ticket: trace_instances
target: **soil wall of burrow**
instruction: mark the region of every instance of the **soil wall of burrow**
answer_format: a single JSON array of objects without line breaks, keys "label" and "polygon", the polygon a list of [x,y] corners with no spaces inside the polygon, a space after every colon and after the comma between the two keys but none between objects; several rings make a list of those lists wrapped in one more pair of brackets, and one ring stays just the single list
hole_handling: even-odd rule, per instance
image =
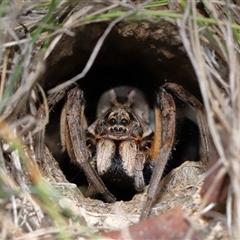
[{"label": "soil wall of burrow", "polygon": [[[85,93],[86,105],[85,114],[90,125],[95,119],[96,105],[101,94],[110,88],[122,85],[128,85],[136,87],[143,91],[147,98],[151,107],[153,107],[155,94],[159,86],[167,82],[173,82],[181,85],[195,96],[201,100],[198,84],[190,62],[184,50],[176,27],[166,21],[157,24],[141,23],[121,23],[116,26],[108,36],[90,70],[85,77],[79,80],[78,83]],[[46,61],[46,71],[40,82],[46,91],[69,79],[80,73],[85,66],[97,42],[109,24],[105,23],[97,23],[88,25],[74,30],[75,36],[73,37],[65,35],[56,46]],[[66,153],[62,153],[59,132],[59,124],[61,109],[64,101],[60,101],[56,106],[50,115],[50,122],[47,127],[46,135],[46,143],[57,160],[70,181],[77,183],[82,182],[79,171],[76,167],[69,163],[68,158]],[[176,148],[181,149],[189,143],[190,148],[173,152],[173,156],[183,154],[184,156],[174,161],[174,165],[179,165],[183,158],[191,158],[194,160],[198,158],[198,144],[199,142],[198,129],[192,122],[183,122],[184,126],[190,129],[184,131],[183,135],[191,137],[183,141],[177,140]],[[186,105],[177,101],[177,106],[182,109]],[[178,133],[178,138],[182,137],[182,133]]]}]

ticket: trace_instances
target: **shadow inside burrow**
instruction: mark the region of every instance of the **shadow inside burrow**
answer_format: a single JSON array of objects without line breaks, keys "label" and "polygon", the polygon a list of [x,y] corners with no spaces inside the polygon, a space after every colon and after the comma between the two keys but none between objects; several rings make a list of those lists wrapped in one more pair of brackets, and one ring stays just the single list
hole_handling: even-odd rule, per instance
[{"label": "shadow inside burrow", "polygon": [[[86,101],[86,105],[85,114],[90,125],[95,119],[96,109],[97,103],[102,93],[116,86],[127,85],[135,87],[143,91],[148,101],[151,108],[153,108],[156,93],[159,87],[166,82],[172,82],[180,84],[187,90],[201,100],[197,82],[190,62],[184,51],[178,46],[170,44],[168,40],[155,40],[151,38],[144,39],[134,36],[122,36],[117,29],[113,29],[107,38],[91,68],[84,78],[80,79],[77,83],[84,92]],[[80,29],[75,30],[75,37],[64,36],[55,48],[47,60],[46,65],[46,71],[41,82],[46,91],[71,78],[80,73],[84,68],[99,38],[105,29],[107,25],[103,24],[92,24]],[[195,123],[184,116],[183,112],[186,112],[186,104],[176,99],[177,108],[179,109],[177,116],[178,125],[173,150],[165,170],[166,174],[186,160],[191,160],[195,161],[199,160],[199,130]],[[87,183],[84,174],[77,167],[70,162],[66,153],[62,153],[59,132],[59,126],[61,111],[64,101],[62,99],[54,108],[50,115],[50,121],[46,129],[46,143],[69,181],[80,185]],[[118,200],[130,200],[136,192],[132,190],[126,191],[125,185],[121,189],[117,189],[115,194]],[[192,111],[189,115],[194,115]]]}]

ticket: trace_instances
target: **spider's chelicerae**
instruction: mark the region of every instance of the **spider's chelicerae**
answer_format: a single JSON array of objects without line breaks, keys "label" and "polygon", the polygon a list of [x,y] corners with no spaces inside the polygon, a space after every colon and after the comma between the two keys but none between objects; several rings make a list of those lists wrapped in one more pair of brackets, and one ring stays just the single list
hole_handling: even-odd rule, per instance
[{"label": "spider's chelicerae", "polygon": [[149,126],[149,107],[142,93],[138,90],[134,88],[126,86],[118,87],[110,90],[102,95],[99,101],[97,109],[97,118],[95,122],[88,127],[84,114],[85,103],[82,89],[75,87],[68,92],[67,101],[62,111],[61,124],[61,133],[62,145],[67,151],[72,161],[82,168],[89,182],[88,196],[92,197],[99,192],[107,202],[114,202],[115,198],[106,186],[111,186],[117,188],[122,185],[126,188],[133,188],[138,192],[143,191],[144,187],[148,184],[148,174],[151,178],[146,199],[142,211],[141,219],[147,218],[149,214],[154,201],[163,172],[165,166],[169,158],[174,143],[176,110],[175,104],[172,95],[191,105],[195,109],[201,136],[202,144],[207,158],[209,154],[209,148],[208,131],[203,106],[195,97],[178,85],[173,83],[167,83],[158,89],[156,96],[154,109],[155,121],[155,128],[154,133]]}]

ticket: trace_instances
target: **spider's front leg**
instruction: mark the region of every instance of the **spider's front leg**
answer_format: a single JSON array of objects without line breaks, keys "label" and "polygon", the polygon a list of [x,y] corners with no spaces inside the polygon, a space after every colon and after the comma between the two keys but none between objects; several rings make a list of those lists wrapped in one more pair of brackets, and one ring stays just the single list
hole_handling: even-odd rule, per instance
[{"label": "spider's front leg", "polygon": [[210,143],[206,117],[204,109],[202,103],[196,98],[188,92],[181,86],[177,84],[173,83],[166,83],[161,87],[157,96],[155,108],[155,129],[154,138],[149,154],[154,166],[154,170],[153,172],[148,190],[147,199],[143,208],[141,219],[147,218],[150,212],[152,205],[155,200],[156,196],[164,169],[167,162],[173,146],[175,133],[175,122],[176,110],[175,103],[171,94],[177,97],[182,101],[188,104],[193,107],[196,113],[202,144],[206,158],[206,163],[209,157]]},{"label": "spider's front leg", "polygon": [[86,128],[86,123],[84,113],[84,106],[85,108],[83,93],[77,86],[68,92],[67,101],[64,107],[62,112],[61,123],[61,133],[62,145],[66,148],[70,158],[77,165],[85,172],[87,178],[90,185],[92,185],[103,195],[107,202],[114,202],[115,198],[108,190],[94,168],[90,164],[90,155],[87,149],[86,142],[85,132]]},{"label": "spider's front leg", "polygon": [[171,94],[167,93],[164,88],[160,88],[157,94],[154,112],[155,112],[155,128],[154,137],[149,154],[154,166],[153,174],[152,175],[148,189],[147,195],[147,199],[143,206],[142,213],[140,219],[145,219],[149,216],[151,209],[156,197],[165,166],[168,160],[173,146],[175,133],[175,122],[176,110],[175,103]]},{"label": "spider's front leg", "polygon": [[200,133],[201,140],[205,157],[205,163],[207,163],[209,158],[210,148],[210,144],[209,133],[206,116],[204,108],[202,103],[190,93],[187,91],[181,86],[175,83],[165,83],[162,87],[172,94],[177,97],[182,101],[188,104],[195,110],[199,129]]}]

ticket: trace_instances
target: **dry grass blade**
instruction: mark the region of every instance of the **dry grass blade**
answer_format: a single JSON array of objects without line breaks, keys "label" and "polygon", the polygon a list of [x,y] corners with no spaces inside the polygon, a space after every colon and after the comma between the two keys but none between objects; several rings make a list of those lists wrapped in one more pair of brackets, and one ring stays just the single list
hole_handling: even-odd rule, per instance
[{"label": "dry grass blade", "polygon": [[[239,33],[235,33],[231,26],[233,19],[233,9],[237,8],[235,4],[230,4],[230,1],[224,2],[212,3],[208,1],[204,2],[206,8],[212,15],[216,22],[216,26],[211,26],[207,25],[201,26],[197,23],[197,12],[193,2],[189,1],[187,4],[185,13],[182,21],[180,24],[181,29],[180,31],[185,48],[190,58],[196,73],[204,102],[207,114],[210,132],[219,157],[223,172],[227,172],[231,179],[231,188],[229,188],[228,203],[232,206],[227,209],[235,209],[228,212],[229,224],[231,236],[235,239],[240,237],[240,209],[238,203],[240,200],[240,183],[239,179],[240,163],[240,137],[240,107],[239,102],[240,98],[239,85],[240,78],[239,71],[240,66],[239,57],[240,48],[239,43]],[[213,44],[214,48],[211,48],[212,44],[208,46],[201,40],[203,34]],[[221,178],[216,178],[212,185],[217,184]],[[211,195],[214,188],[210,188],[207,195]],[[188,31],[185,27],[186,24],[189,28]],[[223,179],[224,174],[221,174]],[[218,31],[216,34],[216,27]]]}]

